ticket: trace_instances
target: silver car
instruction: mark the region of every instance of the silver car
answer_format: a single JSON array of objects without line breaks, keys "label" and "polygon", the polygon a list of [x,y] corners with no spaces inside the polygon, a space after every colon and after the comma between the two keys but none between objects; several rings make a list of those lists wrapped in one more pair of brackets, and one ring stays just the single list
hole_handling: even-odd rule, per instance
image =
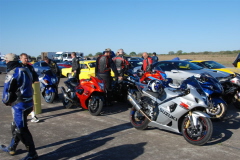
[{"label": "silver car", "polygon": [[[173,83],[177,84],[181,84],[182,82],[183,81],[189,77],[193,76],[194,75],[206,72],[208,73],[217,79],[221,81],[222,81],[226,80],[232,76],[228,73],[220,71],[208,69],[204,68],[190,62],[186,61],[176,60],[178,61],[171,60],[167,60],[169,61],[160,61],[154,64],[153,63],[153,68],[159,68],[159,67],[166,73],[167,77],[167,78],[171,78],[173,79]],[[137,69],[140,69],[140,67],[134,69],[135,72]]]}]

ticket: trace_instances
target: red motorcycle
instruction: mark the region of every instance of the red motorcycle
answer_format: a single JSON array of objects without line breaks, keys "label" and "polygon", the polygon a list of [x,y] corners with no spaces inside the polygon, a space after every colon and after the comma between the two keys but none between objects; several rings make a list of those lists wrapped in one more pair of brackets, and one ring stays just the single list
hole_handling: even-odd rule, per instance
[{"label": "red motorcycle", "polygon": [[76,106],[80,106],[84,109],[88,109],[91,115],[95,116],[99,115],[103,107],[103,105],[105,94],[105,88],[104,81],[96,77],[91,76],[90,79],[81,79],[79,84],[76,78],[71,78],[64,82],[67,88],[67,90],[66,91],[64,87],[61,87],[61,88],[63,95],[63,106],[66,108],[70,108],[75,105]]},{"label": "red motorcycle", "polygon": [[165,73],[161,71],[155,70],[157,71],[146,72],[141,76],[140,81],[142,83],[146,83],[150,80],[149,77],[153,77],[160,80],[164,80],[166,78],[163,77],[163,73],[165,76]]}]

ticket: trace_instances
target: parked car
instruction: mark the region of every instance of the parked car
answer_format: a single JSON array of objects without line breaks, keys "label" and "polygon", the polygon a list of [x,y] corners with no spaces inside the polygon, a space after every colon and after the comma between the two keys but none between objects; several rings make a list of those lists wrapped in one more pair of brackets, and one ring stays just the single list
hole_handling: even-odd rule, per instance
[{"label": "parked car", "polygon": [[[95,76],[95,72],[96,62],[95,60],[86,60],[84,61],[80,61],[79,64],[80,62],[81,71],[79,77],[79,79],[90,79],[90,76]],[[66,68],[62,69],[62,75],[66,77],[71,77],[73,73],[72,72],[72,67],[68,68]],[[114,74],[115,73],[111,72],[111,76],[114,76]]]},{"label": "parked car", "polygon": [[7,66],[5,61],[0,61],[0,74],[3,73],[7,73]]},{"label": "parked car", "polygon": [[143,62],[142,64],[142,61],[138,60],[130,60],[128,61],[130,64],[130,68],[128,69],[132,69],[139,66],[142,66]]},{"label": "parked car", "polygon": [[[51,69],[50,68],[47,63],[43,61],[38,61],[40,62],[37,62],[32,65],[34,69],[37,73],[39,75],[45,70]],[[58,66],[61,71],[63,68],[66,68],[62,66]]]},{"label": "parked car", "polygon": [[225,72],[214,70],[204,68],[190,62],[186,61],[177,61],[169,60],[167,61],[160,61],[154,64],[153,67],[159,67],[167,74],[167,78],[171,78],[173,79],[173,83],[181,84],[183,80],[187,79],[187,78],[192,76],[198,74],[206,72],[213,76],[214,77],[220,80],[220,79],[222,80],[230,78],[231,76],[230,74]]},{"label": "parked car", "polygon": [[143,61],[143,58],[139,57],[126,57],[128,61],[135,60]]},{"label": "parked car", "polygon": [[211,69],[217,70],[225,72],[232,74],[236,75],[235,74],[235,72],[238,73],[240,73],[240,69],[238,68],[228,68],[221,64],[215,61],[201,60],[193,60],[195,61],[190,61],[190,62],[195,64],[201,67]]},{"label": "parked car", "polygon": [[58,66],[62,66],[66,68],[68,68],[72,67],[72,62],[70,61],[63,61],[65,62],[61,62],[57,63]]}]

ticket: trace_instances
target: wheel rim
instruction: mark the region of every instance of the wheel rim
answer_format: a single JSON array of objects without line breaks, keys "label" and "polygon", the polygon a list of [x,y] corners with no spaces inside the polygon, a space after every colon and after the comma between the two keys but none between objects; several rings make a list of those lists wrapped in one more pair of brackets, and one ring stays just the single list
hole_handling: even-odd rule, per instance
[{"label": "wheel rim", "polygon": [[136,126],[141,126],[144,122],[146,119],[147,118],[138,111],[137,112],[135,108],[133,109],[132,110],[130,114],[131,119],[132,123]]},{"label": "wheel rim", "polygon": [[52,93],[47,94],[45,91],[45,96],[44,96],[46,101],[50,101],[52,94]]},{"label": "wheel rim", "polygon": [[[184,133],[189,140],[194,141],[199,141],[203,139],[207,134],[208,130],[207,122],[201,117],[199,117],[198,123],[196,129],[192,128],[191,123],[188,128],[184,128],[184,132]],[[184,127],[185,127],[188,121],[189,121],[188,117],[185,122]]]},{"label": "wheel rim", "polygon": [[93,113],[97,112],[99,105],[98,100],[97,100],[92,104],[93,99],[90,99],[89,102],[89,106],[88,106],[92,113]]}]

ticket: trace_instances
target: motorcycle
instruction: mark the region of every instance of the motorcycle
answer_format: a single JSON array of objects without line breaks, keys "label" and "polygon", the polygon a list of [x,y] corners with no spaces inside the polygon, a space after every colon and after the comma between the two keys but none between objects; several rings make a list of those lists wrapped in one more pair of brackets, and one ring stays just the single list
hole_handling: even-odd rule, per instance
[{"label": "motorcycle", "polygon": [[[227,110],[227,106],[226,102],[220,97],[223,95],[223,88],[220,82],[215,78],[209,74],[207,73],[202,73],[197,75],[195,75],[199,77],[197,79],[203,90],[206,94],[208,97],[209,102],[209,106],[206,110],[206,114],[207,113],[214,119],[222,119],[225,115]],[[140,82],[144,83],[146,84],[152,77],[157,79],[162,80],[163,85],[166,87],[170,86],[174,88],[178,88],[179,86],[177,87],[172,84],[171,85],[172,80],[166,77],[163,73],[159,72],[155,72],[160,70],[157,68],[155,68],[156,71],[152,73],[151,72],[147,73],[149,72],[144,73],[142,77],[140,78]]]},{"label": "motorcycle", "polygon": [[52,103],[57,95],[58,91],[57,93],[57,86],[58,80],[56,75],[51,72],[53,71],[49,70],[46,70],[42,71],[42,72],[39,77],[40,86],[41,94],[47,103]]},{"label": "motorcycle", "polygon": [[209,74],[207,73],[201,73],[203,74],[196,75],[199,82],[204,91],[208,97],[209,104],[209,108],[206,109],[206,113],[207,113],[214,119],[222,119],[225,115],[227,110],[227,106],[226,102],[220,97],[222,96],[224,91],[222,86],[220,82],[215,78]]},{"label": "motorcycle", "polygon": [[236,76],[234,76],[230,78],[227,80],[222,81],[221,84],[222,85],[224,89],[224,93],[223,97],[225,101],[229,104],[232,103],[236,108],[240,109],[240,75],[236,73]]},{"label": "motorcycle", "polygon": [[[212,135],[213,129],[212,123],[209,115],[204,112],[208,106],[208,100],[207,96],[200,85],[196,78],[192,76],[183,82],[180,89],[177,89],[169,87],[162,87],[162,82],[156,79],[151,80],[148,84],[143,84],[138,82],[134,82],[138,91],[134,90],[129,90],[128,97],[129,101],[133,106],[130,112],[130,122],[136,129],[143,130],[149,126],[156,127],[170,131],[182,134],[186,141],[194,145],[203,145],[208,142]],[[149,87],[151,88],[149,91]]]},{"label": "motorcycle", "polygon": [[89,110],[90,114],[94,116],[95,116],[99,115],[102,110],[104,101],[105,93],[105,87],[104,82],[103,80],[96,77],[91,76],[90,79],[82,79],[81,78],[80,83],[74,78],[70,78],[66,81],[64,82],[67,88],[67,90],[66,91],[64,87],[60,87],[63,94],[63,106],[68,109],[75,105],[80,106],[84,109],[85,109]]}]

